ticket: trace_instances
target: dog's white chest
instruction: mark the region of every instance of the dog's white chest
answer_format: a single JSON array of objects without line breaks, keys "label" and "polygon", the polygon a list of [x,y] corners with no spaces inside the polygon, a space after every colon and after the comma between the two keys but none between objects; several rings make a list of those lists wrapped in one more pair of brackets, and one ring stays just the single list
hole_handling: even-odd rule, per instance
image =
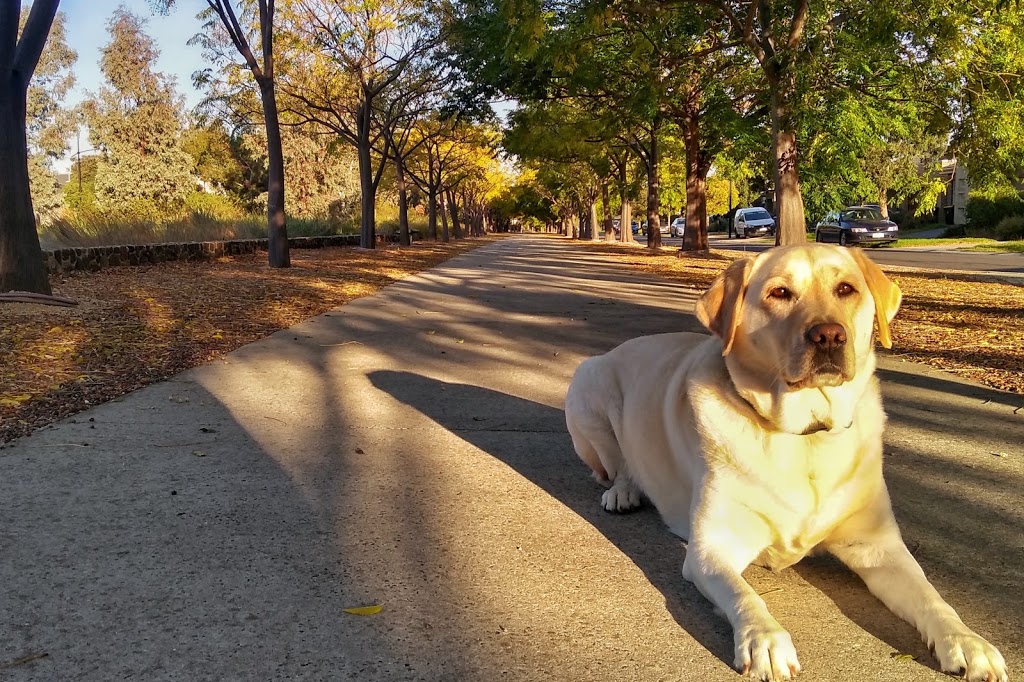
[{"label": "dog's white chest", "polygon": [[781,480],[765,490],[759,505],[760,516],[770,525],[772,541],[761,553],[755,563],[776,570],[793,565],[809,554],[820,544],[855,510],[863,505],[865,495],[875,488],[871,485],[865,485],[866,468],[864,459],[851,458],[843,461],[812,461],[808,463],[792,462],[780,476]]}]

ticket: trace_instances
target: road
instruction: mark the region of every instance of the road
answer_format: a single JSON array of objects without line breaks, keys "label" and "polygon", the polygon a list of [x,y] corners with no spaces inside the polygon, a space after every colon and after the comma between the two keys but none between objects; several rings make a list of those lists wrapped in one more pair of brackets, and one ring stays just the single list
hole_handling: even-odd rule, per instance
[{"label": "road", "polygon": [[[990,273],[999,273],[1024,276],[1024,254],[1014,253],[989,253],[950,249],[923,247],[902,248],[892,247],[871,249],[870,254],[873,260],[884,265],[924,268],[928,269]],[[757,253],[774,245],[773,240],[768,238],[738,239],[729,239],[715,235],[709,239],[710,248],[744,250]],[[681,243],[681,239],[662,235],[663,244],[677,246]],[[645,244],[645,237],[639,236],[638,241]]]}]

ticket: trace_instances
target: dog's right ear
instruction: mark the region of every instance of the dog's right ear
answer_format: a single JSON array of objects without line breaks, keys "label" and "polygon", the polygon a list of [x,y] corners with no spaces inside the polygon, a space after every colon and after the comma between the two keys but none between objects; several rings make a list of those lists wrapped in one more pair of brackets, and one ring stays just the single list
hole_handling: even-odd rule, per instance
[{"label": "dog's right ear", "polygon": [[736,330],[740,321],[740,313],[753,261],[752,259],[746,258],[734,261],[722,274],[717,277],[710,287],[697,301],[695,311],[698,318],[709,330],[721,338],[723,342],[723,355],[727,355],[731,350]]}]

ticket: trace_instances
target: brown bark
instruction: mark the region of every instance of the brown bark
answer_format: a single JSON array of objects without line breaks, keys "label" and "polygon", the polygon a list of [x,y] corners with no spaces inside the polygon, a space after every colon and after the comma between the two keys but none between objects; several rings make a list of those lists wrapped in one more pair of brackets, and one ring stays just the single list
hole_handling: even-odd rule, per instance
[{"label": "brown bark", "polygon": [[371,119],[371,111],[368,101],[364,100],[358,113],[357,130],[357,152],[361,199],[360,247],[371,249],[376,247],[375,196],[374,171],[372,161],[372,145],[370,141]]},{"label": "brown bark", "polygon": [[604,180],[601,187],[602,197],[602,203],[604,219],[604,239],[609,242],[614,241],[613,225],[610,207],[610,193],[608,180]]},{"label": "brown bark", "polygon": [[630,227],[631,217],[631,207],[627,197],[627,171],[626,164],[624,161],[619,168],[620,192],[620,216],[619,237],[618,241],[626,243],[633,241]]},{"label": "brown bark", "polygon": [[790,130],[780,130],[775,137],[774,152],[776,177],[777,219],[776,244],[800,244],[806,242],[806,234],[804,210],[797,168],[797,147],[795,133]]},{"label": "brown bark", "polygon": [[588,236],[591,241],[594,241],[598,239],[599,226],[598,225],[598,219],[597,200],[592,200],[589,205],[589,232]]},{"label": "brown bark", "polygon": [[47,268],[43,260],[31,198],[27,158],[26,113],[27,89],[48,35],[58,4],[58,0],[34,0],[20,40],[18,34],[20,2],[0,2],[0,168],[4,169],[0,177],[0,292],[20,291],[51,295]]},{"label": "brown bark", "polygon": [[766,67],[766,74],[771,93],[771,111],[776,208],[777,216],[776,245],[806,243],[805,217],[798,172],[798,150],[795,129],[792,119],[792,95],[794,88],[792,73],[779,73],[775,67]]},{"label": "brown bark", "polygon": [[399,244],[403,246],[409,246],[411,242],[408,217],[408,190],[406,182],[404,165],[398,150],[392,140],[392,145],[396,177],[396,187],[398,192],[399,224]]},{"label": "brown bark", "polygon": [[438,237],[437,222],[437,199],[436,194],[432,192],[428,192],[428,224],[427,231],[428,233],[427,237],[437,242]]},{"label": "brown bark", "polygon": [[700,127],[699,110],[695,105],[686,112],[683,128],[684,143],[686,152],[686,196],[685,225],[681,251],[708,251],[707,214],[706,198],[707,177],[710,167],[703,150],[700,137]]},{"label": "brown bark", "polygon": [[439,197],[438,202],[442,227],[441,232],[441,242],[446,243],[450,242],[449,226],[447,216],[446,203],[443,191],[438,191]]},{"label": "brown bark", "polygon": [[279,119],[273,79],[261,78],[259,82],[267,139],[268,165],[268,260],[270,267],[281,268],[290,267],[290,257],[286,225],[285,202],[285,182],[283,153]]},{"label": "brown bark", "polygon": [[0,82],[0,164],[5,170],[0,181],[0,292],[23,291],[49,295],[51,291],[47,269],[43,259],[30,193],[25,125],[26,91],[15,74]]},{"label": "brown bark", "polygon": [[647,170],[647,245],[649,249],[658,250],[662,245],[660,226],[660,180],[659,175],[660,153],[657,137],[657,126],[652,126],[649,139],[648,155],[646,160]]},{"label": "brown bark", "polygon": [[453,237],[457,240],[464,237],[460,219],[460,215],[456,195],[454,190],[447,191],[447,199],[450,210],[450,214],[452,226]]}]

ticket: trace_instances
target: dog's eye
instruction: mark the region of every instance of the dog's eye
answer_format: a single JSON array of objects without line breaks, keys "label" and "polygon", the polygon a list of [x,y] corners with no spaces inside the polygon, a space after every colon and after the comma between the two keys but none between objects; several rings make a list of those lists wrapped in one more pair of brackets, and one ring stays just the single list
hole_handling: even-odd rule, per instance
[{"label": "dog's eye", "polygon": [[793,297],[792,291],[785,287],[773,287],[768,293],[768,297],[781,300],[787,300]]},{"label": "dog's eye", "polygon": [[837,296],[842,297],[846,297],[856,292],[853,286],[848,283],[844,282],[839,285],[836,289]]}]

